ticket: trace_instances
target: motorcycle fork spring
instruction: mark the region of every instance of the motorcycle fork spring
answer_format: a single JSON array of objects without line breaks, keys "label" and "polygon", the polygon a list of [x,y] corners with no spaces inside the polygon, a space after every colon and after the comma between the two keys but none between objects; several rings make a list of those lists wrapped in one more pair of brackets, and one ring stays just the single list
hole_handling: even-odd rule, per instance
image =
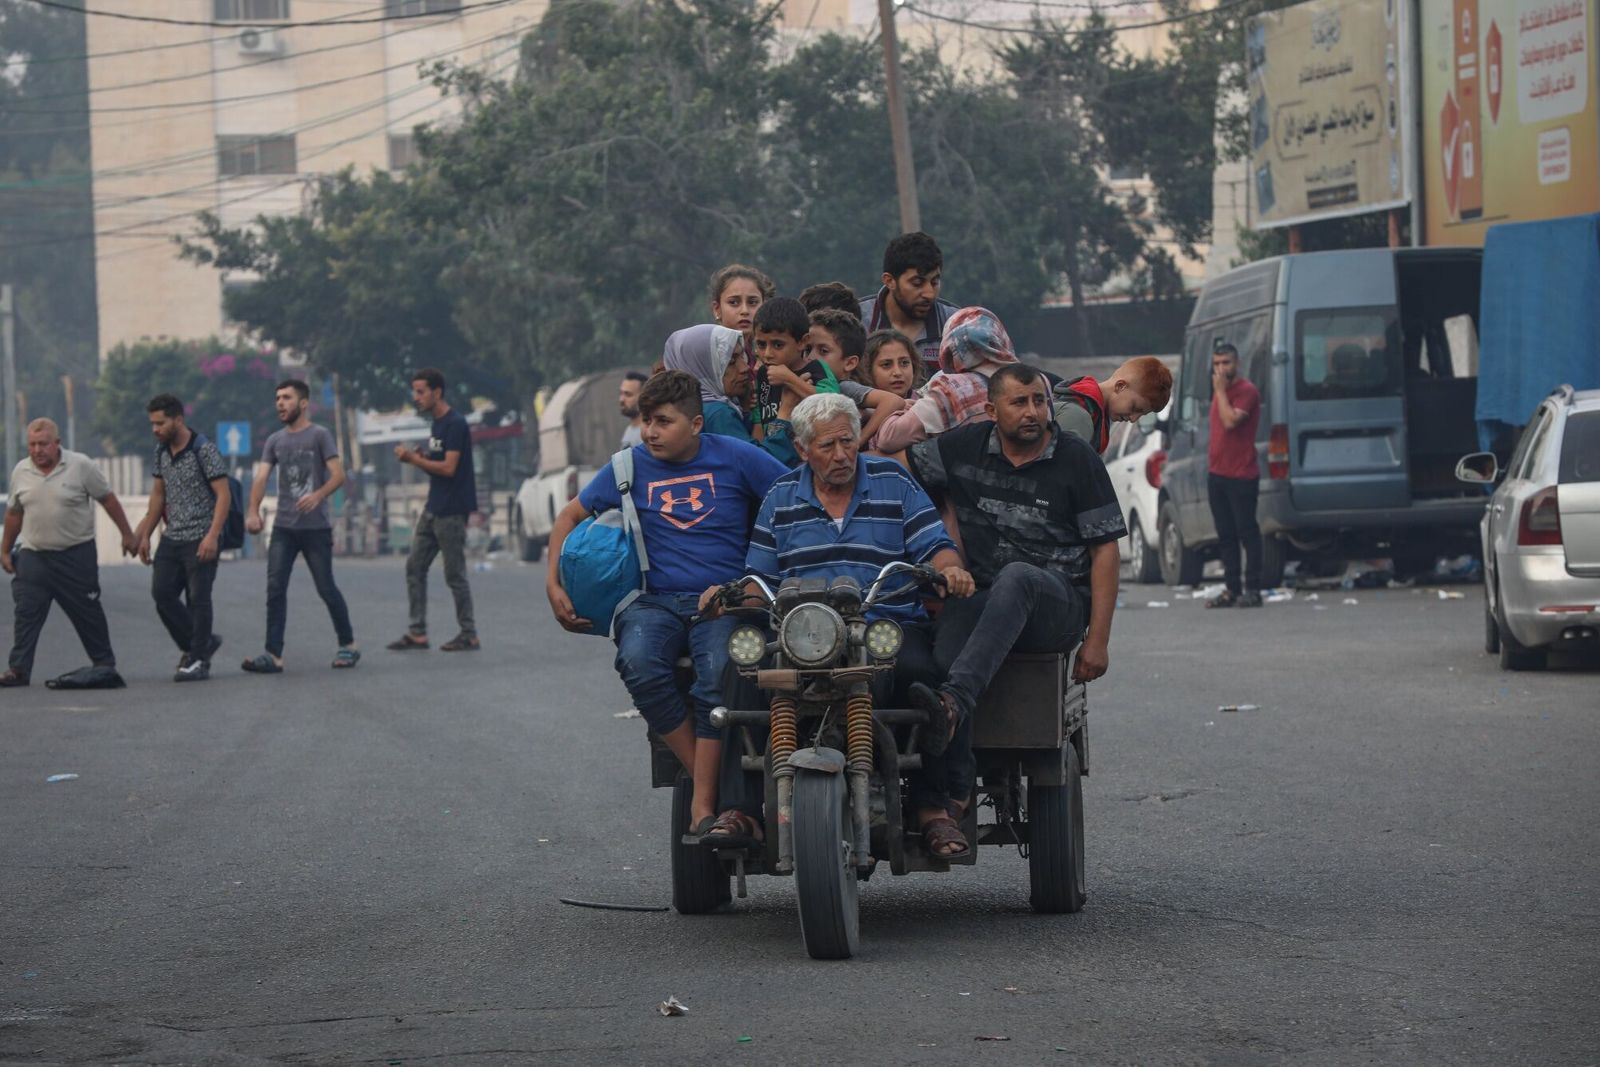
[{"label": "motorcycle fork spring", "polygon": [[792,768],[788,768],[788,761],[797,748],[797,703],[793,696],[781,694],[772,697],[770,705],[770,749],[774,773],[782,777],[787,773],[792,774]]},{"label": "motorcycle fork spring", "polygon": [[874,734],[872,712],[872,699],[864,684],[848,698],[846,720],[847,760],[850,770],[870,773],[874,760]]},{"label": "motorcycle fork spring", "polygon": [[793,872],[793,838],[792,834],[794,769],[788,761],[797,749],[797,703],[792,695],[780,694],[772,698],[770,704],[770,737],[769,748],[772,771],[775,780],[777,807],[777,856],[774,873],[787,874]]}]

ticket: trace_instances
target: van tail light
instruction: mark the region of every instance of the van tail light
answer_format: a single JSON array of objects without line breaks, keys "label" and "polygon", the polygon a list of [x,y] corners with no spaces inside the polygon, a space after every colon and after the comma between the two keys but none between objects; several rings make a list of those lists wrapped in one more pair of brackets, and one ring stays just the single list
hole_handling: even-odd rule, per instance
[{"label": "van tail light", "polygon": [[1145,466],[1145,476],[1149,485],[1153,488],[1160,489],[1162,482],[1162,477],[1167,457],[1166,450],[1157,450],[1148,457]]},{"label": "van tail light", "polygon": [[1289,478],[1290,452],[1288,425],[1279,423],[1270,426],[1267,454],[1268,464],[1268,477],[1272,480],[1283,480]]},{"label": "van tail light", "polygon": [[579,479],[577,469],[573,469],[568,472],[566,480],[566,496],[569,501],[577,496],[579,491]]},{"label": "van tail light", "polygon": [[1550,486],[1538,491],[1523,504],[1519,519],[1517,542],[1518,546],[1558,545],[1562,543],[1557,486]]}]

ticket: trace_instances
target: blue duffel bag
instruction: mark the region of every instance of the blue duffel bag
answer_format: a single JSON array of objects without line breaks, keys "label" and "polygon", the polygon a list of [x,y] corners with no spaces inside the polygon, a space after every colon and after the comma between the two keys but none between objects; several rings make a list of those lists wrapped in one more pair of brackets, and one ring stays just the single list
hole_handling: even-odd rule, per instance
[{"label": "blue duffel bag", "polygon": [[558,565],[562,584],[578,616],[594,623],[590,633],[606,637],[613,633],[616,617],[645,590],[649,563],[637,511],[630,492],[633,474],[632,449],[624,449],[613,456],[611,462],[622,506],[585,519],[565,538]]}]

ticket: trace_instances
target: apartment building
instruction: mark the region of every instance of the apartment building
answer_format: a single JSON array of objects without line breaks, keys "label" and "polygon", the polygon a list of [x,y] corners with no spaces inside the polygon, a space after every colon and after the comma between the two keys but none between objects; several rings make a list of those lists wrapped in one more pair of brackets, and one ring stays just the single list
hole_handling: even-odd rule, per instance
[{"label": "apartment building", "polygon": [[172,0],[156,5],[128,0],[88,0],[91,11],[169,18],[183,25],[90,15],[87,19],[100,355],[121,342],[156,336],[202,337],[225,329],[221,298],[227,278],[177,258],[172,238],[193,232],[193,214],[206,209],[237,226],[257,216],[301,211],[311,178],[352,165],[359,170],[402,166],[412,157],[412,130],[418,123],[448,121],[459,106],[418,75],[419,63],[452,60],[511,73],[519,38],[542,16],[547,0]]}]

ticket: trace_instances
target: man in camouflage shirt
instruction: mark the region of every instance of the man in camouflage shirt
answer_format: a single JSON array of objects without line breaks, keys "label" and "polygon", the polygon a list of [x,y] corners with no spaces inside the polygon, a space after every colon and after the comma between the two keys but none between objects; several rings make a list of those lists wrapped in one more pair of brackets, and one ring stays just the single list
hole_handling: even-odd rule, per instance
[{"label": "man in camouflage shirt", "polygon": [[[1102,460],[1081,438],[1060,432],[1053,422],[1048,382],[1038,369],[1011,363],[990,376],[988,411],[994,422],[965,425],[916,445],[907,452],[908,468],[934,499],[954,511],[968,567],[980,591],[969,599],[947,601],[938,625],[934,657],[948,679],[937,692],[925,686],[911,694],[915,702],[952,731],[969,720],[979,698],[1011,652],[1067,652],[1082,639],[1074,679],[1087,682],[1106,673],[1108,640],[1118,581],[1118,540],[1127,534],[1123,516]],[[950,736],[947,732],[930,729],[931,739]]]},{"label": "man in camouflage shirt", "polygon": [[153,435],[159,443],[154,456],[154,479],[148,512],[136,530],[140,561],[151,564],[151,537],[157,525],[165,520],[165,529],[153,557],[152,592],[160,618],[182,654],[174,680],[181,682],[209,679],[210,660],[222,642],[213,632],[212,587],[217,571],[220,535],[231,505],[226,463],[213,443],[187,428],[182,401],[169,394],[160,394],[147,405]]}]

